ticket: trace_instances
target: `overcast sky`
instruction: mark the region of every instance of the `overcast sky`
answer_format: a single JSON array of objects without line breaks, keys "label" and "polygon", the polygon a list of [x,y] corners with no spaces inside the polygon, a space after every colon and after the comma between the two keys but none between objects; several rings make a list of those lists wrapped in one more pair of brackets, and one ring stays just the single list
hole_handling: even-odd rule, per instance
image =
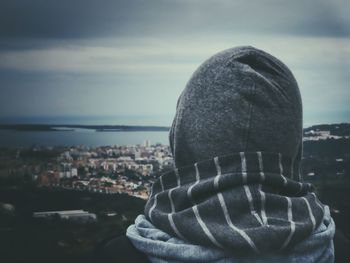
[{"label": "overcast sky", "polygon": [[141,124],[170,125],[178,97],[193,72],[205,59],[221,50],[240,45],[251,45],[273,54],[288,65],[298,81],[303,98],[305,126],[316,123],[350,122],[350,0],[327,1],[233,0],[122,0],[105,1],[101,0],[1,0],[0,8],[0,120],[29,119],[43,117],[47,120],[62,120],[67,117],[76,118],[83,115],[85,121],[90,123],[102,116],[108,117],[110,124]]}]

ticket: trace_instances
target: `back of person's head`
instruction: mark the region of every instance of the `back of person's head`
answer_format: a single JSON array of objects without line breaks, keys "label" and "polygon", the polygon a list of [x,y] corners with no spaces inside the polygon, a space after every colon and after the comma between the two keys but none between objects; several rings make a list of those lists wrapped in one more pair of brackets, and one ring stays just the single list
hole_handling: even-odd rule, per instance
[{"label": "back of person's head", "polygon": [[294,172],[298,173],[302,149],[302,106],[300,93],[297,83],[289,69],[279,60],[263,51],[250,47],[238,47],[223,51],[213,56],[203,63],[195,72],[178,100],[176,115],[173,122],[169,138],[176,166],[180,167],[217,156],[238,152],[252,152],[257,151],[278,152],[295,160]]},{"label": "back of person's head", "polygon": [[263,51],[250,47],[239,47],[223,51],[213,56],[206,61],[195,71],[178,100],[176,114],[169,134],[170,144],[175,162],[174,170],[161,175],[153,184],[151,193],[145,207],[145,216],[137,219],[134,227],[130,227],[129,236],[137,247],[152,257],[185,262],[190,258],[197,262],[207,262],[209,258],[229,258],[243,255],[245,258],[256,259],[256,253],[268,255],[269,262],[279,262],[283,259],[301,262],[308,256],[316,257],[320,253],[326,253],[330,260],[333,256],[332,251],[334,227],[328,208],[318,201],[311,184],[303,182],[300,176],[300,166],[302,150],[302,103],[298,86],[290,70],[279,60]]}]

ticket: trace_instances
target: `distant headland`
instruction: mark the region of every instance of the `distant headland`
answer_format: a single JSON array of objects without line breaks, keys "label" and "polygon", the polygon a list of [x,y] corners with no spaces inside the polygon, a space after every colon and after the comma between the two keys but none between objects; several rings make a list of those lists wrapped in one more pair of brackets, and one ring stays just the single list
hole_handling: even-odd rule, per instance
[{"label": "distant headland", "polygon": [[104,132],[114,132],[137,131],[169,131],[170,127],[160,126],[144,126],[122,125],[80,125],[66,124],[68,125],[62,124],[0,124],[0,129],[8,130],[23,131],[81,131]]}]

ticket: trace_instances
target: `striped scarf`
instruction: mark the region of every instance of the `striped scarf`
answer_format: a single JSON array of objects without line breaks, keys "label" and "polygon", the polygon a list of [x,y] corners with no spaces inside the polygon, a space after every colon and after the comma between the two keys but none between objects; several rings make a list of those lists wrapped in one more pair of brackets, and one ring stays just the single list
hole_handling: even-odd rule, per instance
[{"label": "striped scarf", "polygon": [[293,172],[293,159],[278,153],[260,152],[241,152],[217,157],[173,170],[159,177],[153,185],[150,197],[145,207],[145,215],[156,227],[171,235],[191,243],[206,246],[216,247],[238,253],[247,253],[251,252],[260,253],[288,249],[310,236],[320,224],[324,215],[324,206],[318,201],[311,184],[301,182],[300,174]]}]

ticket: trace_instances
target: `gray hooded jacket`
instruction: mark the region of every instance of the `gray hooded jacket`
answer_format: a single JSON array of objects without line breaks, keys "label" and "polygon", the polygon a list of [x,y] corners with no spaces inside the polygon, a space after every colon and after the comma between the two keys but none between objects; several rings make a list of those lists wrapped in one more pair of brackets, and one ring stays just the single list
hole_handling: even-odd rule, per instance
[{"label": "gray hooded jacket", "polygon": [[175,160],[175,171],[164,174],[154,183],[150,197],[145,207],[145,218],[156,228],[186,243],[220,250],[238,255],[259,254],[268,254],[275,251],[288,251],[309,237],[319,228],[325,217],[325,206],[319,202],[310,184],[303,183],[299,172],[302,150],[302,103],[297,83],[289,69],[278,59],[260,50],[250,47],[239,47],[226,50],[215,55],[203,63],[193,75],[178,100],[176,113],[169,136],[171,149]]}]

